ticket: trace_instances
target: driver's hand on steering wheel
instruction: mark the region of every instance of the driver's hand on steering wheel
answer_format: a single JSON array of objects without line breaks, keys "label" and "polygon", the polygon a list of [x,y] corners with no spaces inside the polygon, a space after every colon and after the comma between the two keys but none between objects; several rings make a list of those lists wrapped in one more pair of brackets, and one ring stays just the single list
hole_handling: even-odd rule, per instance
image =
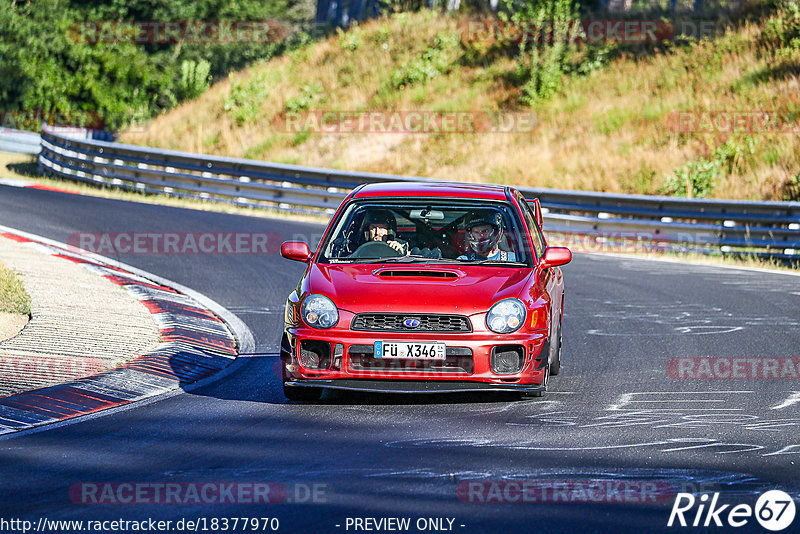
[{"label": "driver's hand on steering wheel", "polygon": [[403,245],[397,241],[386,241],[387,246],[388,245],[395,250],[399,252],[403,252]]}]

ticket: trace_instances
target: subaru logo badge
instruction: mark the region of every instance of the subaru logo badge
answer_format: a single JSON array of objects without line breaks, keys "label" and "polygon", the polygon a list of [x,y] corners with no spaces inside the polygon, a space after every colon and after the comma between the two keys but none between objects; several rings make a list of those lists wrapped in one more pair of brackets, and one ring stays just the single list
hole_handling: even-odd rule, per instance
[{"label": "subaru logo badge", "polygon": [[403,325],[407,328],[415,328],[419,327],[421,323],[418,319],[412,318],[408,318],[403,321]]}]

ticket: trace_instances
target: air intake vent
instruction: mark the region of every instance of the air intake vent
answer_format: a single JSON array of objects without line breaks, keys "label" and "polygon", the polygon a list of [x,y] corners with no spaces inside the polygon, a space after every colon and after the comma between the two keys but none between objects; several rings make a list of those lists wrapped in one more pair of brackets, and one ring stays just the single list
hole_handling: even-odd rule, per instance
[{"label": "air intake vent", "polygon": [[377,276],[382,277],[419,277],[426,278],[449,279],[454,279],[459,277],[456,273],[449,271],[414,270],[384,270],[377,273]]}]

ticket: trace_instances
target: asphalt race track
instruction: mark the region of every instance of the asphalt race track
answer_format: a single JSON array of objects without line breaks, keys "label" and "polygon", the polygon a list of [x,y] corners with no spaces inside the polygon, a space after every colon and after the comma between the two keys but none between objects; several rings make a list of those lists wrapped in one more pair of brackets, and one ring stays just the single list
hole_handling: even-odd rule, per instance
[{"label": "asphalt race track", "polygon": [[[300,404],[285,401],[276,369],[284,299],[301,275],[303,265],[274,255],[120,255],[117,259],[202,292],[240,317],[255,334],[256,354],[244,357],[230,375],[198,389],[87,420],[0,440],[0,517],[56,520],[279,518],[279,532],[357,532],[353,518],[411,518],[410,532],[446,530],[465,533],[697,531],[693,528],[665,528],[677,491],[720,492],[720,502],[754,505],[758,494],[777,487],[797,499],[800,491],[800,383],[786,366],[800,356],[800,276],[581,254],[564,268],[566,280],[563,369],[544,398],[519,402],[503,395],[374,396],[327,392],[320,403]],[[53,192],[0,186],[0,224],[65,242],[73,232],[272,232],[317,243],[322,227],[318,225],[129,203]],[[169,483],[274,483],[285,492],[286,501],[272,504],[86,504],[74,491],[88,484]],[[709,358],[723,371],[749,376],[761,358],[780,359],[782,378],[690,379],[694,358]],[[514,502],[514,481],[544,488],[525,502]],[[454,522],[426,523],[417,531],[419,518],[449,518]],[[740,531],[763,531],[754,518]],[[591,482],[607,489],[583,492]],[[800,517],[789,530],[800,530]]]}]

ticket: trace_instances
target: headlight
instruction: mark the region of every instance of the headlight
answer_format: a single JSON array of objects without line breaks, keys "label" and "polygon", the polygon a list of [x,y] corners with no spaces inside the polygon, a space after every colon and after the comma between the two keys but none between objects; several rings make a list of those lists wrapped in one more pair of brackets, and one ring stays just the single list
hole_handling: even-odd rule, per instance
[{"label": "headlight", "polygon": [[326,329],[334,326],[338,323],[339,317],[338,310],[332,301],[323,295],[313,294],[305,298],[301,307],[301,314],[305,323],[314,328]]},{"label": "headlight", "polygon": [[524,323],[526,315],[526,311],[522,302],[515,298],[508,298],[495,303],[490,309],[487,315],[486,320],[487,327],[493,332],[501,334],[510,333],[516,331]]}]

